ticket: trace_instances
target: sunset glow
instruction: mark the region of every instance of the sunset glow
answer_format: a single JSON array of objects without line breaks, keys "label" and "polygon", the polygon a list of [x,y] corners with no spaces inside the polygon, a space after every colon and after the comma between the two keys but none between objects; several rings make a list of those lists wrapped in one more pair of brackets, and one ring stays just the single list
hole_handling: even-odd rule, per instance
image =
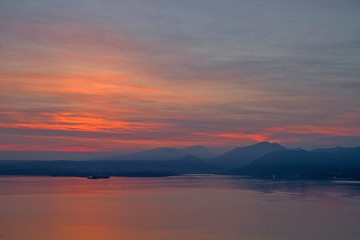
[{"label": "sunset glow", "polygon": [[198,1],[182,4],[178,1],[88,1],[12,1],[1,1],[0,14],[1,25],[0,88],[0,150],[114,151],[125,149],[143,149],[164,146],[178,147],[196,145],[215,147],[244,145],[264,141],[276,141],[291,147],[354,146],[360,143],[360,44],[358,2],[346,5],[336,1],[319,1],[298,3],[300,8],[293,2],[284,1],[246,13],[242,9],[254,6],[250,1],[229,1],[223,6],[220,1]]}]

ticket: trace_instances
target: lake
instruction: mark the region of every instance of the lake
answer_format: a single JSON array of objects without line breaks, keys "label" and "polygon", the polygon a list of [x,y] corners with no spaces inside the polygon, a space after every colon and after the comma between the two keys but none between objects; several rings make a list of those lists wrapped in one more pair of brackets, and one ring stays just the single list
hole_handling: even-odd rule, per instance
[{"label": "lake", "polygon": [[32,240],[69,240],[73,239],[100,240],[122,239],[127,240],[180,240],[184,239],[195,240],[276,240],[289,239],[293,240],[346,239],[360,239],[360,182],[331,181],[291,181],[246,179],[241,177],[212,175],[188,175],[160,178],[131,178],[113,177],[109,179],[90,180],[83,178],[59,177],[0,177],[0,240],[17,240],[21,239]]}]

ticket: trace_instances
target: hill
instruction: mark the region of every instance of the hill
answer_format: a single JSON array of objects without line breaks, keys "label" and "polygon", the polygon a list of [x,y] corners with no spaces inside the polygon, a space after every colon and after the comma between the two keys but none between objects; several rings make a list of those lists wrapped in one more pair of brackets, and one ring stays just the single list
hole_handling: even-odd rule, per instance
[{"label": "hill", "polygon": [[137,161],[129,160],[125,161],[111,160],[85,161],[18,161],[14,160],[6,161],[0,161],[0,175],[30,175],[37,176],[41,175],[62,176],[140,176],[164,176],[180,174],[203,173],[218,173],[223,172],[221,168],[192,155],[187,155],[176,160],[154,161]]},{"label": "hill", "polygon": [[281,150],[285,150],[286,148],[276,143],[261,142],[253,145],[236,148],[232,150],[210,160],[210,162],[230,168],[236,168],[245,166],[268,153]]},{"label": "hill", "polygon": [[202,146],[194,146],[186,148],[166,148],[168,147],[159,148],[138,152],[128,154],[118,155],[106,158],[103,160],[126,160],[147,161],[159,161],[174,160],[185,157],[190,154],[195,156],[199,158],[205,159],[213,157],[213,154],[206,148]]},{"label": "hill", "polygon": [[231,174],[249,175],[252,176],[269,178],[273,177],[280,178],[327,178],[349,178],[356,179],[360,178],[360,158],[356,161],[351,161],[333,153],[317,151],[293,150],[283,150],[281,151],[273,152],[266,155],[251,163],[247,166],[240,168],[231,171]]}]

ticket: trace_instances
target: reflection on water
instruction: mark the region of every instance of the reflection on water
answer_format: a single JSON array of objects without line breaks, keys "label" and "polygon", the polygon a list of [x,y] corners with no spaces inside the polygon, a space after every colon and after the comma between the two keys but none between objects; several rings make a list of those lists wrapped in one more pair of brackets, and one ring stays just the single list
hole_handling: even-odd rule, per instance
[{"label": "reflection on water", "polygon": [[247,240],[268,239],[358,239],[360,235],[360,182],[294,181],[277,181],[246,179],[240,177],[205,175],[191,175],[163,178],[116,178],[96,180],[90,180],[82,178],[18,177],[0,177],[0,239],[58,239],[147,239],[166,240],[171,239],[212,240],[243,239]]}]

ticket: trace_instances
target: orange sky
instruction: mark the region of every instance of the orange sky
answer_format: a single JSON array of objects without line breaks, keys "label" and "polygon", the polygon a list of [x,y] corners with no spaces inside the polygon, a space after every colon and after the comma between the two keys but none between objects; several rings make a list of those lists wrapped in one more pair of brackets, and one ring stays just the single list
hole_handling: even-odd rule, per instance
[{"label": "orange sky", "polygon": [[[3,1],[0,14],[2,32],[1,36],[0,75],[0,150],[114,151],[125,149],[142,149],[163,146],[187,146],[199,144],[209,146],[239,146],[262,141],[274,141],[290,146],[312,147],[341,145],[355,146],[360,144],[360,74],[358,66],[360,53],[359,46],[353,43],[360,36],[354,30],[360,20],[354,9],[350,8],[339,9],[334,2],[324,10],[320,0],[310,7],[304,3],[298,3],[313,22],[308,22],[293,3],[284,3],[282,12],[277,8],[245,3],[243,13],[237,3],[220,3],[201,1],[180,6],[176,1],[159,1],[138,3],[126,1],[91,1],[87,4],[81,2],[51,0],[44,2],[36,1]],[[333,26],[333,16],[348,16]],[[254,10],[252,15],[246,15],[246,8]],[[299,19],[297,23],[286,21],[295,18]]]}]

